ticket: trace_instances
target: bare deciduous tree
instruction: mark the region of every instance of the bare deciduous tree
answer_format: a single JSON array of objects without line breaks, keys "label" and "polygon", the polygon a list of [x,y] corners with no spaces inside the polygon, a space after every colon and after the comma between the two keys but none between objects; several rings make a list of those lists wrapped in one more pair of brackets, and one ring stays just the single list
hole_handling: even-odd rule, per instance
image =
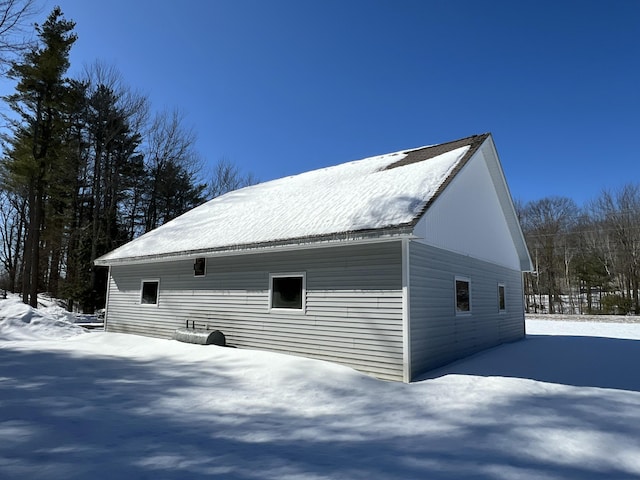
[{"label": "bare deciduous tree", "polygon": [[29,20],[39,12],[35,4],[35,0],[0,0],[0,68],[5,69],[10,63],[16,55],[21,53],[32,44],[31,38],[32,30]]},{"label": "bare deciduous tree", "polygon": [[622,305],[618,306],[620,310],[631,310],[640,314],[640,185],[628,184],[615,191],[604,190],[598,199],[590,203],[590,211],[595,222],[600,226],[599,232],[601,255],[608,265],[609,270],[616,278],[619,289],[620,301]]},{"label": "bare deciduous tree", "polygon": [[1,287],[14,293],[17,289],[21,262],[22,242],[25,233],[26,219],[26,203],[23,196],[16,195],[7,191],[0,191],[0,265],[4,271],[5,284]]},{"label": "bare deciduous tree", "polygon": [[145,165],[148,185],[144,199],[145,231],[154,229],[204,201],[204,194],[205,185],[197,182],[202,166],[202,161],[195,149],[195,133],[183,125],[184,115],[178,110],[158,112],[154,117],[146,137]]},{"label": "bare deciduous tree", "polygon": [[614,191],[606,190],[582,209],[578,209],[572,200],[556,197],[530,202],[525,205],[517,202],[517,210],[535,267],[535,273],[525,275],[525,286],[528,312],[548,303],[550,313],[558,313],[568,306],[570,312],[607,313],[621,314],[640,313],[640,184],[628,184]]},{"label": "bare deciduous tree", "polygon": [[207,190],[207,196],[211,199],[225,194],[231,191],[241,188],[259,183],[258,179],[251,173],[242,174],[238,167],[225,157],[218,161],[214,167],[213,174]]},{"label": "bare deciduous tree", "polygon": [[560,298],[561,290],[560,282],[568,270],[572,255],[568,235],[578,215],[578,208],[573,200],[565,197],[549,197],[530,202],[520,209],[521,221],[530,252],[533,258],[536,276],[535,281],[536,290],[538,294],[544,293],[548,298],[549,312],[554,314],[556,305],[561,306]]}]

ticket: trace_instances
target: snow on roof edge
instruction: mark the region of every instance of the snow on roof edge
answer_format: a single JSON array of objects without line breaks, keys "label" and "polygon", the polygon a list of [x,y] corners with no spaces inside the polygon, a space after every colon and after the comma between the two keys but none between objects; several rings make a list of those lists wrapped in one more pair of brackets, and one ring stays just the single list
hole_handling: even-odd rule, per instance
[{"label": "snow on roof edge", "polygon": [[302,237],[251,244],[234,245],[216,248],[206,248],[198,250],[190,250],[178,251],[166,254],[124,257],[112,259],[103,259],[106,255],[101,256],[94,261],[96,266],[105,266],[144,263],[149,263],[157,260],[170,261],[210,256],[236,255],[240,253],[262,253],[273,249],[284,250],[294,248],[299,249],[336,246],[341,245],[347,240],[350,244],[377,243],[413,237],[413,225],[407,225],[364,231],[356,231],[316,236]]}]

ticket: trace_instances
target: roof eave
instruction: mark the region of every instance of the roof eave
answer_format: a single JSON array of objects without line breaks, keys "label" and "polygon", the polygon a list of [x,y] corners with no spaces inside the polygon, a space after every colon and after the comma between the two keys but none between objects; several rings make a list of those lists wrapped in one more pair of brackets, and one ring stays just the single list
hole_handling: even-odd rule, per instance
[{"label": "roof eave", "polygon": [[298,250],[314,248],[323,248],[339,246],[386,242],[406,238],[413,238],[413,226],[409,223],[380,229],[345,232],[309,237],[304,237],[275,241],[193,250],[171,252],[160,254],[125,257],[111,259],[102,257],[94,261],[95,266],[107,266],[152,263],[160,261],[175,261],[200,257],[225,256],[251,254],[290,250]]}]

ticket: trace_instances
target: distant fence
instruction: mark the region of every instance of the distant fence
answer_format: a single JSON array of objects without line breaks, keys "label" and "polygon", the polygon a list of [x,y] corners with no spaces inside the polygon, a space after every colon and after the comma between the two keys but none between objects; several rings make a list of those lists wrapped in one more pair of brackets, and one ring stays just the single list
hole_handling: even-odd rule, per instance
[{"label": "distant fence", "polygon": [[91,330],[99,330],[104,331],[104,316],[99,315],[95,314],[76,314],[77,318],[75,324],[84,328]]}]

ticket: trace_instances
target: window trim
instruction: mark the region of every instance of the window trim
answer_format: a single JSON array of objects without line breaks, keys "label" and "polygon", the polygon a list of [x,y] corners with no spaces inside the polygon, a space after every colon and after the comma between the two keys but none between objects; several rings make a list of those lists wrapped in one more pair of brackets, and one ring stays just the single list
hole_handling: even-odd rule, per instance
[{"label": "window trim", "polygon": [[[159,305],[160,285],[160,278],[150,278],[148,279],[142,279],[140,285],[140,289],[139,304],[145,306],[157,307]],[[145,283],[156,283],[157,287],[156,288],[156,299],[155,303],[149,303],[143,301],[144,286]]]},{"label": "window trim", "polygon": [[[507,312],[506,311],[506,288],[505,283],[501,282],[500,281],[497,285],[498,307],[498,312],[502,314]],[[502,290],[502,296],[501,293],[501,288]]]},{"label": "window trim", "polygon": [[[268,310],[270,311],[287,313],[298,314],[306,314],[306,272],[280,272],[276,273],[270,273],[269,276],[268,305]],[[273,307],[273,278],[286,278],[288,277],[295,277],[302,278],[301,305],[301,309],[295,308]]]},{"label": "window trim", "polygon": [[[466,316],[471,315],[472,311],[472,293],[471,280],[469,277],[456,275],[454,281],[454,307],[456,316]],[[458,310],[458,290],[457,283],[459,282],[466,282],[468,285],[468,310]]]},{"label": "window trim", "polygon": [[[205,257],[198,257],[194,259],[193,267],[193,271],[194,277],[198,278],[201,277],[206,277],[207,273],[207,258]],[[198,274],[197,275],[195,266],[200,259],[204,262],[204,267],[203,272],[202,274]]]}]

